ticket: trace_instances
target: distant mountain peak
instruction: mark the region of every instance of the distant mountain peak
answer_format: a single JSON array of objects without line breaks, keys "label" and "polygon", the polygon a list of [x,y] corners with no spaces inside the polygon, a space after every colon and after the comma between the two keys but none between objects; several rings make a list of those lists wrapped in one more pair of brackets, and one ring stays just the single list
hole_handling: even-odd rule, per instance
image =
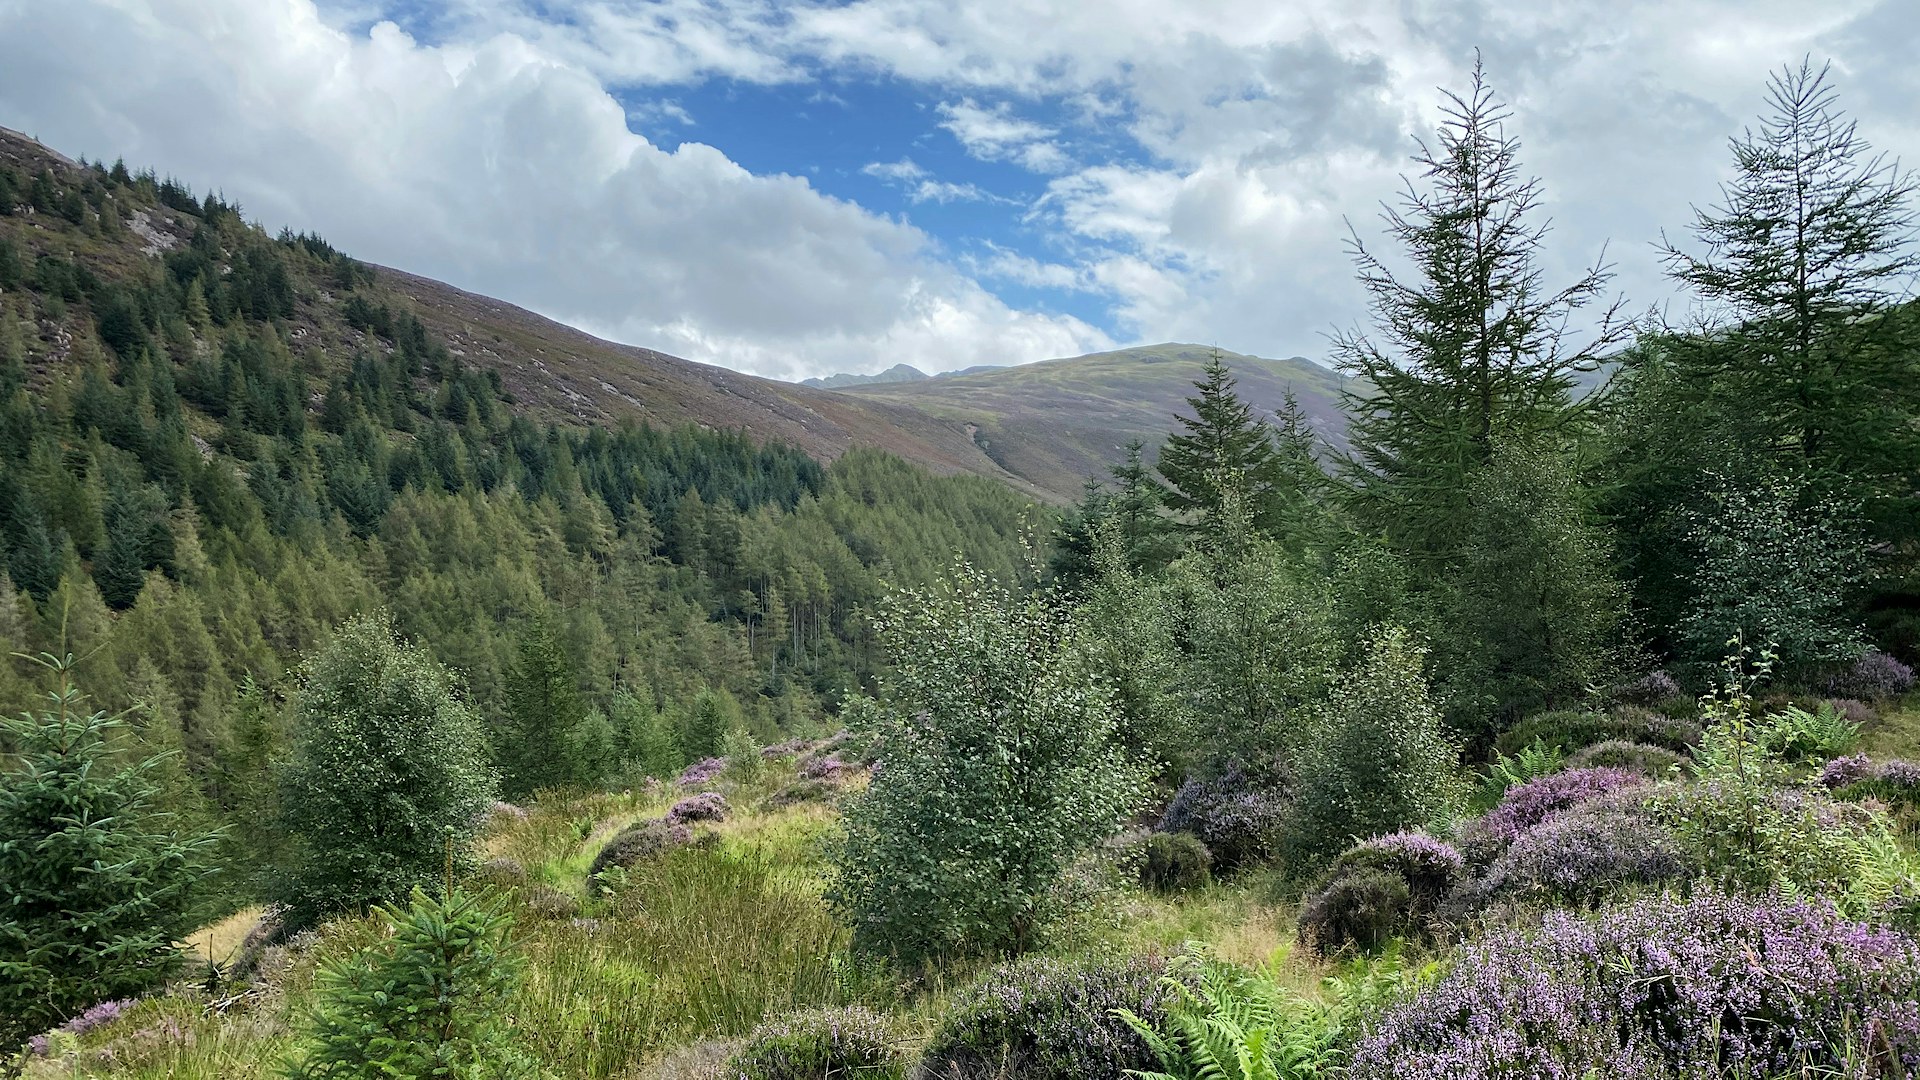
[{"label": "distant mountain peak", "polygon": [[932,377],[908,364],[900,363],[879,373],[868,375],[844,373],[823,377],[802,380],[801,385],[823,389],[838,389],[852,386],[899,383],[925,380]]}]

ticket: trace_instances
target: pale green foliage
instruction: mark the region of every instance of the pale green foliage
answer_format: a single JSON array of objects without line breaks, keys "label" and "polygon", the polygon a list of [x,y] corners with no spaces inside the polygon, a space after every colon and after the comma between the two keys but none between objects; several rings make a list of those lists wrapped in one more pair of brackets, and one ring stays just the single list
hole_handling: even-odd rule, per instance
[{"label": "pale green foliage", "polygon": [[744,725],[736,725],[728,730],[721,742],[721,756],[727,760],[726,770],[729,776],[740,781],[750,783],[758,780],[764,770],[760,744]]},{"label": "pale green foliage", "polygon": [[1475,796],[1474,803],[1478,808],[1485,809],[1494,806],[1508,789],[1557,771],[1566,759],[1560,745],[1549,746],[1537,738],[1513,756],[1496,752],[1495,760],[1488,766],[1487,776]]},{"label": "pale green foliage", "polygon": [[542,1074],[516,1042],[503,1014],[504,1000],[517,982],[522,961],[509,951],[507,936],[513,921],[496,907],[459,891],[438,900],[416,889],[409,907],[384,907],[379,914],[393,935],[388,941],[321,966],[305,1054],[287,1066],[286,1075],[295,1080],[382,1080],[397,1077],[445,1077],[451,1080],[530,1080]]},{"label": "pale green foliage", "polygon": [[1254,538],[1244,516],[1228,515],[1224,542],[1176,563],[1172,587],[1177,590],[1184,614],[1183,635],[1190,653],[1180,687],[1200,721],[1197,732],[1211,751],[1225,760],[1249,762],[1292,758],[1297,752],[1305,712],[1326,695],[1341,647],[1333,632],[1332,604],[1325,577],[1275,541]]},{"label": "pale green foliage", "polygon": [[1863,647],[1860,631],[1848,619],[1849,594],[1864,572],[1864,543],[1845,516],[1813,497],[1805,485],[1785,478],[1767,478],[1741,484],[1725,476],[1715,476],[1702,506],[1682,510],[1685,546],[1694,563],[1690,576],[1691,600],[1681,619],[1680,635],[1695,660],[1716,660],[1730,639],[1769,643],[1783,668],[1796,675],[1853,659]]},{"label": "pale green foliage", "polygon": [[1308,997],[1288,987],[1280,971],[1285,954],[1278,954],[1264,967],[1251,970],[1217,958],[1201,946],[1193,945],[1176,961],[1164,982],[1170,994],[1164,1032],[1124,1008],[1118,1014],[1149,1044],[1165,1071],[1128,1071],[1143,1080],[1311,1080],[1338,1075],[1363,1018],[1411,979],[1393,954],[1367,964],[1348,976],[1322,979],[1318,994]]},{"label": "pale green foliage", "polygon": [[1829,701],[1820,701],[1812,711],[1790,705],[1768,715],[1758,740],[1772,752],[1790,761],[1823,761],[1845,754],[1858,739],[1860,725],[1852,721]]},{"label": "pale green foliage", "polygon": [[1169,586],[1166,574],[1143,574],[1132,567],[1117,528],[1110,523],[1094,538],[1095,575],[1086,587],[1078,618],[1090,664],[1111,675],[1118,714],[1116,735],[1120,742],[1173,772],[1182,774],[1191,767],[1196,734],[1196,714],[1179,687],[1187,661],[1177,638],[1179,591]]},{"label": "pale green foliage", "polygon": [[844,810],[844,832],[833,849],[832,901],[852,925],[857,947],[914,960],[950,955],[1022,951],[1032,946],[1051,913],[1050,893],[1074,859],[1112,833],[1137,803],[1144,774],[1113,742],[1116,711],[1111,688],[1085,661],[1067,612],[1047,593],[1014,599],[963,563],[943,585],[897,593],[876,619],[880,638],[888,643],[894,667],[881,708],[871,712],[879,763],[870,788]]},{"label": "pale green foliage", "polygon": [[274,886],[296,926],[326,915],[404,899],[415,888],[441,880],[448,859],[463,867],[469,862],[476,826],[494,791],[494,776],[486,766],[480,722],[456,694],[453,677],[421,649],[399,641],[384,615],[350,619],[305,666],[296,698],[294,747],[281,775],[280,824],[293,843],[289,861]]},{"label": "pale green foliage", "polygon": [[163,759],[147,756],[130,768],[116,768],[108,741],[120,723],[97,711],[86,711],[72,679],[73,658],[48,656],[40,660],[59,680],[45,713],[0,721],[0,739],[14,750],[0,775],[0,1070],[18,1042],[105,1000],[131,996],[156,987],[178,969],[183,958],[173,944],[194,926],[196,890],[211,837],[183,832],[157,805],[152,773]]},{"label": "pale green foliage", "polygon": [[1487,464],[1472,473],[1467,492],[1467,512],[1459,553],[1442,576],[1442,616],[1436,621],[1438,669],[1444,675],[1449,717],[1463,731],[1484,734],[1522,715],[1577,698],[1587,687],[1607,682],[1617,659],[1627,603],[1626,593],[1611,571],[1611,552],[1605,535],[1592,521],[1584,488],[1568,455],[1501,443]]},{"label": "pale green foliage", "polygon": [[1458,748],[1449,741],[1423,675],[1426,652],[1404,629],[1388,626],[1378,631],[1359,663],[1341,677],[1315,722],[1298,764],[1299,784],[1288,848],[1303,870],[1362,839],[1418,825],[1439,817],[1456,801]]}]

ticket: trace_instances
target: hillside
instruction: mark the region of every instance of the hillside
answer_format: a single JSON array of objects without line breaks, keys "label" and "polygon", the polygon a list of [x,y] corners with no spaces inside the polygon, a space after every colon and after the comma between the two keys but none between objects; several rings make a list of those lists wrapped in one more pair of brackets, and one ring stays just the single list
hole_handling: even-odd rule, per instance
[{"label": "hillside", "polygon": [[[1174,425],[1174,414],[1186,412],[1185,401],[1213,349],[1198,345],[1169,343],[904,383],[871,384],[847,387],[844,395],[864,402],[917,408],[950,425],[960,425],[995,465],[1060,498],[1074,498],[1087,476],[1103,475],[1129,440],[1139,438],[1153,448]],[[1239,392],[1263,416],[1279,410],[1291,389],[1313,426],[1331,446],[1343,444],[1338,375],[1302,358],[1275,360],[1222,352],[1239,382]]]},{"label": "hillside", "polygon": [[[971,441],[963,425],[930,420],[920,411],[889,401],[852,399],[819,389],[756,377],[646,349],[608,342],[506,303],[394,268],[376,267],[379,291],[404,296],[406,307],[465,364],[496,373],[518,411],[541,423],[608,424],[632,418],[667,427],[691,422],[708,428],[744,430],[757,440],[786,442],[827,463],[856,445],[883,449],[943,475],[970,473],[997,478],[1035,495],[1025,483],[1001,469]],[[195,209],[161,200],[133,211],[125,229],[62,230],[27,213],[0,220],[0,235],[11,237],[30,263],[42,254],[63,257],[108,280],[131,274],[187,248],[201,222]],[[342,312],[350,289],[296,290],[290,325],[295,351],[312,357],[343,357],[374,344],[369,331],[349,325]],[[19,132],[0,127],[0,163],[27,177],[82,175],[82,166]],[[43,326],[43,356],[57,360],[64,356],[57,327]]]},{"label": "hillside", "polygon": [[801,385],[821,389],[839,389],[862,385],[916,381],[924,380],[932,377],[914,367],[903,363],[871,375],[843,373],[801,380]]}]

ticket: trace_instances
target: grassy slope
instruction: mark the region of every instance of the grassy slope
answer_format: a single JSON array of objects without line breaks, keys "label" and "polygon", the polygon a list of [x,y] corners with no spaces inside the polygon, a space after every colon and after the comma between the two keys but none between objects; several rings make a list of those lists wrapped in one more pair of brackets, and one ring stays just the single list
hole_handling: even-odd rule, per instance
[{"label": "grassy slope", "polygon": [[[847,388],[845,396],[914,407],[974,432],[974,439],[997,464],[1062,499],[1076,498],[1086,476],[1105,474],[1106,467],[1120,460],[1127,440],[1141,438],[1152,448],[1175,426],[1174,414],[1188,412],[1185,402],[1212,349],[1199,345],[1161,344],[910,383],[869,385]],[[1263,416],[1279,409],[1291,388],[1315,428],[1330,445],[1341,446],[1343,426],[1338,407],[1340,376],[1303,359],[1273,360],[1223,352],[1238,381],[1241,394]]]},{"label": "grassy slope", "polygon": [[[579,918],[542,916],[533,904],[518,903],[517,939],[530,962],[513,1007],[516,1021],[557,1078],[676,1076],[674,1062],[721,1051],[711,1044],[749,1031],[764,1015],[812,1005],[865,1004],[895,1015],[907,1044],[923,1040],[949,997],[977,973],[977,964],[933,973],[912,993],[848,953],[846,934],[824,902],[822,844],[836,820],[830,805],[807,804],[771,811],[758,808],[765,796],[794,774],[786,764],[754,784],[728,786],[736,817],[717,828],[720,843],[709,851],[687,851],[635,872],[623,899],[604,903],[586,899],[585,870],[600,843],[628,822],[662,814],[678,792],[662,790],[558,798],[533,805],[526,819],[497,818],[484,841],[488,855],[512,857],[526,867],[530,881],[586,901]],[[264,987],[219,1009],[230,992],[185,988],[143,1004],[57,1060],[36,1060],[28,1077],[200,1078],[230,1080],[270,1076],[295,1045],[293,1033],[309,1001],[315,964],[378,938],[375,922],[356,918],[330,924],[311,945],[270,958]],[[1284,941],[1291,918],[1263,902],[1261,882],[1212,887],[1177,900],[1127,892],[1088,915],[1055,947],[1058,951],[1174,949],[1191,938],[1214,941],[1225,956],[1249,962],[1265,961]],[[196,937],[196,944],[236,942],[234,927],[223,924]],[[1303,984],[1319,973],[1301,965]]]}]

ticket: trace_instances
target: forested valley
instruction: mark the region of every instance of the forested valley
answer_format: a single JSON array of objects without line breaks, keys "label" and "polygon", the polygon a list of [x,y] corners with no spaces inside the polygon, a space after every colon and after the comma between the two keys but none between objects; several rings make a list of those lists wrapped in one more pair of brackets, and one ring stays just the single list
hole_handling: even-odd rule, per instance
[{"label": "forested valley", "polygon": [[738,429],[578,426],[531,414],[492,369],[465,361],[376,270],[307,235],[269,236],[221,198],[120,165],[0,164],[0,646],[16,656],[1,677],[0,903],[0,1075],[127,1077],[1161,1078],[1920,1077],[1920,460],[1920,338],[1913,178],[1855,135],[1828,70],[1810,62],[1772,75],[1760,121],[1731,140],[1731,181],[1657,242],[1686,303],[1648,314],[1616,295],[1604,260],[1564,281],[1548,272],[1546,188],[1524,168],[1518,122],[1477,67],[1378,222],[1356,223],[1348,252],[1372,318],[1331,338],[1345,388],[1346,445],[1330,448],[1295,407],[1259,416],[1216,359],[1159,446],[1134,444],[1067,509],[856,447],[827,463]]}]

